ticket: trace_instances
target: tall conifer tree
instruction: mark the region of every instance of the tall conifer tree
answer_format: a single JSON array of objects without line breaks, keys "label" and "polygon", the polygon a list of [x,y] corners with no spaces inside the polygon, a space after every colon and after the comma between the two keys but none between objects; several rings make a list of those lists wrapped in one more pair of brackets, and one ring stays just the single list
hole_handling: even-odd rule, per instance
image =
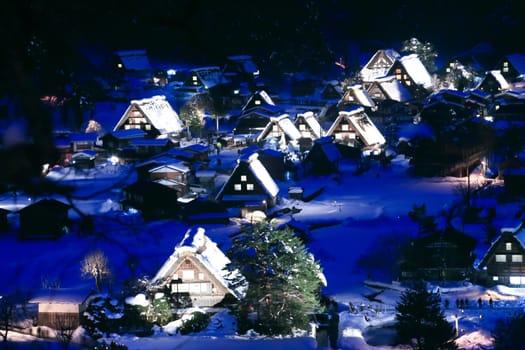
[{"label": "tall conifer tree", "polygon": [[[238,269],[248,285],[246,295],[242,303],[237,310],[237,315],[239,319],[239,332],[243,333],[251,328],[262,334],[272,335],[292,333],[293,329],[306,329],[308,325],[308,312],[316,311],[319,307],[319,290],[323,279],[320,265],[307,250],[299,238],[289,229],[277,229],[267,223],[245,226],[240,234],[233,239],[228,255],[232,262],[231,269]],[[255,321],[248,321],[250,315],[256,315]]]},{"label": "tall conifer tree", "polygon": [[441,298],[439,292],[432,292],[427,290],[425,283],[421,281],[417,281],[414,285],[413,289],[408,289],[402,293],[400,302],[396,305],[396,327],[398,335],[401,341],[405,343],[411,343],[416,350],[427,350],[458,349],[453,340],[454,334],[454,329],[446,320],[441,305]]}]

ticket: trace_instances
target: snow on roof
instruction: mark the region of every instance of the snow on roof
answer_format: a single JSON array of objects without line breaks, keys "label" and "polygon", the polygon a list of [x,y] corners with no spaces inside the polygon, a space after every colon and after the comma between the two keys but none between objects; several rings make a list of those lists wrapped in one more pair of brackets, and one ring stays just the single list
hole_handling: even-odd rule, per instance
[{"label": "snow on roof", "polygon": [[491,94],[482,90],[476,89],[472,89],[467,91],[470,97],[477,97],[485,100],[489,100],[491,96]]},{"label": "snow on roof", "polygon": [[145,130],[133,128],[131,129],[126,129],[118,130],[111,132],[111,135],[118,139],[126,139],[139,138],[144,137],[146,134]]},{"label": "snow on roof", "polygon": [[349,110],[345,110],[339,111],[339,115],[333,125],[331,129],[339,122],[341,118],[346,118],[353,126],[358,133],[362,140],[366,146],[381,145],[385,144],[386,141],[384,137],[375,125],[364,111],[363,107],[360,107]]},{"label": "snow on roof", "polygon": [[277,124],[283,132],[285,134],[292,140],[299,140],[302,136],[300,132],[290,118],[290,114],[283,114],[277,117],[271,117],[269,122],[265,129],[261,133],[259,137],[266,135],[270,131],[274,124]]},{"label": "snow on roof", "polygon": [[271,97],[267,94],[267,92],[263,90],[259,90],[254,93],[247,101],[241,110],[244,111],[247,109],[251,109],[251,108],[264,105],[275,106],[275,104]]},{"label": "snow on roof", "polygon": [[161,179],[156,179],[152,181],[154,182],[168,187],[173,186],[178,186],[185,185],[182,183],[172,179],[160,178]]},{"label": "snow on roof", "polygon": [[[372,81],[377,78],[385,75],[389,70],[397,58],[400,56],[398,52],[392,49],[377,50],[373,55],[360,71],[361,77],[363,81]],[[376,65],[372,65],[373,62]]]},{"label": "snow on roof", "polygon": [[150,98],[146,98],[139,100],[132,100],[129,106],[113,130],[117,131],[124,123],[127,119],[129,114],[133,108],[136,108],[142,112],[145,117],[149,119],[150,123],[158,130],[160,134],[180,133],[183,129],[183,125],[178,115],[163,95],[158,95]]},{"label": "snow on roof", "polygon": [[130,143],[130,146],[166,146],[170,141],[167,139],[148,139],[141,138],[137,139],[133,139]]},{"label": "snow on roof", "polygon": [[146,50],[123,50],[119,51],[114,52],[119,58],[124,66],[125,69],[128,70],[137,71],[152,70],[152,68],[148,58]]},{"label": "snow on roof", "polygon": [[183,164],[185,163],[181,162],[176,162],[172,161],[172,162],[165,164],[163,164],[149,170],[149,173],[160,172],[160,171],[169,170],[173,170],[182,172],[187,173],[190,171],[189,167]]},{"label": "snow on roof", "polygon": [[404,102],[412,99],[412,96],[407,88],[402,84],[392,75],[387,76],[375,79],[375,81],[380,87],[383,91],[388,99],[399,102]]},{"label": "snow on roof", "polygon": [[53,288],[51,289],[43,289],[37,292],[29,301],[29,303],[44,303],[67,304],[83,304],[92,293],[91,289],[81,288]]},{"label": "snow on roof", "polygon": [[517,227],[516,227],[514,231],[514,235],[516,238],[520,243],[523,249],[524,248],[525,250],[525,228],[522,222],[521,224]]},{"label": "snow on roof", "polygon": [[[502,90],[508,89],[511,87],[510,86],[506,79],[502,75],[500,70],[491,70],[486,73],[487,76],[492,76],[497,82]],[[484,79],[479,83],[482,84]]]},{"label": "snow on roof", "polygon": [[248,55],[231,55],[226,57],[228,60],[238,62],[243,68],[244,72],[249,73],[257,73],[258,69],[252,58],[252,56]]},{"label": "snow on roof", "polygon": [[353,93],[353,95],[357,101],[356,102],[361,105],[365,107],[375,108],[375,103],[371,98],[366,90],[364,90],[361,84],[356,84],[351,86],[350,86],[348,92],[347,90],[347,94],[349,93]]},{"label": "snow on roof", "polygon": [[92,150],[84,150],[80,151],[73,153],[72,158],[74,159],[83,157],[87,157],[93,159],[95,159],[97,155],[97,152]]},{"label": "snow on roof", "polygon": [[189,253],[200,261],[215,278],[237,298],[241,298],[244,293],[244,286],[235,289],[231,289],[228,280],[233,275],[238,274],[238,272],[231,272],[225,269],[225,268],[231,261],[205,233],[205,228],[199,227],[195,230],[189,229],[185,234],[182,240],[176,245],[172,254],[159,270],[152,280],[152,283],[158,283],[170,275],[176,267],[175,265],[181,256]]},{"label": "snow on roof", "polygon": [[279,188],[273,179],[268,171],[261,162],[258,158],[258,153],[254,153],[247,156],[241,156],[237,162],[244,162],[248,163],[250,169],[254,175],[266,189],[270,195],[276,197],[279,191]]},{"label": "snow on roof", "polygon": [[333,137],[331,136],[326,136],[318,139],[313,143],[317,144],[321,148],[324,154],[325,154],[329,161],[334,162],[338,161],[338,160],[342,159],[342,157],[341,153],[337,147],[333,142]]},{"label": "snow on roof", "polygon": [[416,84],[422,86],[426,89],[430,89],[433,87],[432,78],[427,70],[416,54],[411,54],[402,57],[398,59],[405,69],[408,74],[413,80]]},{"label": "snow on roof", "polygon": [[187,151],[199,153],[205,153],[210,151],[210,147],[211,146],[202,144],[195,143],[183,147],[182,149]]},{"label": "snow on roof", "polygon": [[[312,111],[306,111],[308,112],[300,113],[299,112],[298,117],[302,117],[308,125],[317,138],[323,137],[324,131],[322,127]],[[298,120],[297,118],[296,121]]]},{"label": "snow on roof", "polygon": [[201,81],[205,88],[209,89],[224,82],[224,78],[220,68],[217,66],[207,66],[203,67],[193,68],[190,73],[197,75]]}]

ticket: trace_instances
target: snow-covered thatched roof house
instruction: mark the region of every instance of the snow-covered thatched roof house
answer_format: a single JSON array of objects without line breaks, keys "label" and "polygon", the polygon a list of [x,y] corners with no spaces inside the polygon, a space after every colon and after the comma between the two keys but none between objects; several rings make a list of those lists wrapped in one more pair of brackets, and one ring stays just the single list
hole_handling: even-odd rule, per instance
[{"label": "snow-covered thatched roof house", "polygon": [[390,69],[394,63],[400,56],[398,52],[392,49],[383,49],[375,52],[373,56],[369,60],[363,67],[360,72],[361,79],[366,88],[368,84],[378,78],[385,76]]},{"label": "snow-covered thatched roof house", "polygon": [[301,133],[301,137],[305,138],[309,138],[313,140],[317,139],[323,136],[325,132],[317,119],[312,111],[308,111],[306,112],[297,114],[294,123],[296,127],[299,131]]},{"label": "snow-covered thatched roof house", "polygon": [[178,115],[163,95],[158,95],[150,98],[146,98],[139,100],[132,100],[130,104],[112,131],[132,129],[140,129],[145,131],[149,137],[165,137],[178,135],[183,129],[183,124]]},{"label": "snow-covered thatched roof house", "polygon": [[244,114],[253,109],[264,109],[274,113],[279,109],[276,105],[273,100],[268,94],[265,90],[259,90],[254,93],[246,102],[243,106],[241,110],[241,114]]},{"label": "snow-covered thatched roof house", "polygon": [[152,67],[149,60],[146,50],[142,50],[123,50],[115,51],[117,69],[125,71],[134,72],[148,72],[152,71]]},{"label": "snow-covered thatched roof house", "polygon": [[417,54],[409,54],[396,60],[386,75],[394,75],[398,81],[400,81],[414,96],[425,97],[433,88],[433,81],[432,77],[419,58]]},{"label": "snow-covered thatched roof house", "polygon": [[523,264],[525,253],[525,226],[523,220],[517,227],[501,229],[501,235],[494,240],[479,264],[477,268],[485,274],[486,283],[491,284],[499,284],[522,288],[525,284],[525,264]]},{"label": "snow-covered thatched roof house", "polygon": [[244,154],[237,161],[237,165],[228,179],[224,184],[216,196],[216,200],[228,207],[250,207],[265,210],[269,207],[273,207],[277,200],[277,196],[279,192],[279,188],[266,168],[258,158],[258,153]]},{"label": "snow-covered thatched roof house", "polygon": [[375,101],[384,101],[389,100],[399,102],[406,102],[412,99],[412,96],[409,90],[402,84],[397,80],[395,76],[391,75],[375,79],[375,80],[370,83],[367,90],[370,97]]},{"label": "snow-covered thatched roof house", "polygon": [[511,86],[505,78],[500,70],[492,70],[487,72],[476,88],[480,90],[488,93],[494,95],[507,90],[511,88]]},{"label": "snow-covered thatched roof house", "polygon": [[220,67],[216,66],[207,66],[190,69],[189,75],[187,79],[184,83],[184,86],[201,87],[207,90],[211,89],[219,85],[227,83],[227,79],[224,77]]},{"label": "snow-covered thatched roof house", "polygon": [[386,142],[385,138],[365,112],[362,107],[354,107],[347,110],[341,110],[330,128],[327,132],[327,136],[334,136],[336,142],[348,145],[348,146],[361,148],[364,152],[369,153],[370,151],[375,154],[379,152],[381,148]]},{"label": "snow-covered thatched roof house", "polygon": [[504,78],[511,83],[518,81],[525,81],[525,53],[512,53],[504,56],[499,62],[496,68],[498,70],[500,70]]},{"label": "snow-covered thatched roof house", "polygon": [[349,105],[356,105],[360,106],[374,110],[377,108],[375,103],[368,93],[368,91],[363,88],[363,85],[359,84],[355,84],[348,87],[345,92],[342,98],[339,100],[338,105],[339,107]]},{"label": "snow-covered thatched roof house", "polygon": [[243,278],[238,273],[225,270],[226,266],[230,263],[229,259],[220,249],[205,233],[205,228],[199,227],[195,230],[189,229],[181,240],[175,247],[173,252],[161,267],[151,281],[152,285],[162,289],[167,286],[171,292],[177,298],[190,297],[192,306],[205,307],[212,307],[220,303],[228,294],[238,300],[243,298],[246,286],[242,283],[233,286],[231,281]]},{"label": "snow-covered thatched roof house", "polygon": [[277,117],[271,117],[268,123],[264,129],[260,133],[256,139],[257,142],[272,139],[280,140],[283,144],[279,145],[282,147],[286,147],[287,143],[290,142],[296,141],[301,138],[301,134],[291,119],[289,114],[283,114]]}]

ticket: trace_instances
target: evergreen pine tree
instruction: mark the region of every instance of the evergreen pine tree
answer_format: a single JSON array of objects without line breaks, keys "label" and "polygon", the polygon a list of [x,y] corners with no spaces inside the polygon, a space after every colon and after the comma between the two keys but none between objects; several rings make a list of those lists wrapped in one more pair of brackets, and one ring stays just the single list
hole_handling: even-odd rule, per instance
[{"label": "evergreen pine tree", "polygon": [[[237,316],[239,320],[239,332],[243,333],[251,328],[260,333],[269,335],[286,334],[291,334],[293,329],[306,329],[308,325],[308,312],[316,311],[319,307],[319,291],[322,273],[320,265],[307,250],[299,238],[289,229],[277,229],[266,223],[262,223],[244,227],[240,235],[234,238],[228,255],[232,262],[230,269],[238,269],[248,286],[244,300],[237,310]],[[249,312],[255,312],[257,316],[255,322],[248,321]]]},{"label": "evergreen pine tree", "polygon": [[458,349],[453,340],[454,334],[453,328],[446,320],[441,305],[441,298],[438,292],[429,292],[426,287],[425,283],[421,281],[417,281],[414,285],[414,289],[408,289],[402,293],[400,302],[396,305],[396,329],[400,340],[404,343],[411,343],[416,350]]}]

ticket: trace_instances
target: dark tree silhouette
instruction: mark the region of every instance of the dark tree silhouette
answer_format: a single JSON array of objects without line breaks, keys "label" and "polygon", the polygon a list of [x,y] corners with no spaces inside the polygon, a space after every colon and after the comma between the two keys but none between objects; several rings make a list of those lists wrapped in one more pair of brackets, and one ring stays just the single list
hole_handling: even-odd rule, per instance
[{"label": "dark tree silhouette", "polygon": [[518,314],[497,321],[492,334],[494,338],[494,350],[525,350],[525,344],[523,341],[523,331],[525,328],[525,314]]},{"label": "dark tree silhouette", "polygon": [[406,343],[410,343],[415,350],[458,349],[453,340],[454,334],[454,329],[446,320],[441,305],[441,298],[438,292],[434,292],[428,291],[424,282],[420,281],[416,281],[412,289],[408,289],[402,293],[400,301],[396,307],[396,329],[401,342]]}]

